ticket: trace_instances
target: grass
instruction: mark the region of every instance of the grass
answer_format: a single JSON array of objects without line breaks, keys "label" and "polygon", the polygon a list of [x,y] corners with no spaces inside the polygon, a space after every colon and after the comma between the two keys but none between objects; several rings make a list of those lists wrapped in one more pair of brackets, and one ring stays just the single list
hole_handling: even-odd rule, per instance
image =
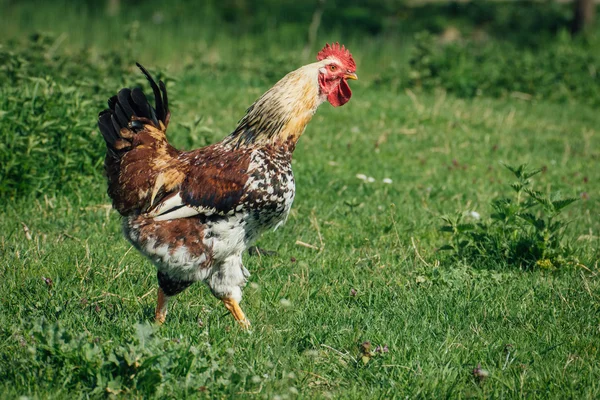
[{"label": "grass", "polygon": [[[600,286],[598,275],[600,190],[598,112],[584,102],[529,101],[513,97],[461,99],[441,91],[389,90],[368,84],[380,72],[371,66],[360,67],[350,103],[337,110],[324,104],[310,124],[293,157],[298,195],[286,226],[263,236],[259,246],[279,252],[275,257],[244,257],[252,276],[241,304],[254,326],[251,335],[243,332],[203,285],[196,284],[174,300],[165,326],[152,328],[156,281],[154,268],[122,239],[118,215],[109,208],[99,164],[89,149],[97,149],[99,159],[103,146],[94,126],[96,113],[119,85],[144,81],[130,70],[124,54],[124,70],[111,70],[92,55],[89,65],[82,63],[74,83],[61,75],[61,68],[47,70],[47,80],[59,86],[36,92],[47,97],[46,110],[22,107],[17,121],[36,121],[46,115],[80,115],[80,124],[70,130],[90,161],[78,171],[64,160],[74,183],[55,186],[30,181],[31,191],[1,197],[0,238],[0,398],[74,398],[118,396],[126,398],[222,398],[233,397],[282,398],[597,398],[600,394],[599,338]],[[563,212],[569,224],[566,235],[574,244],[579,262],[553,271],[535,269],[527,272],[495,259],[481,266],[437,251],[446,241],[441,216],[463,210],[491,214],[491,200],[510,194],[512,179],[500,162],[545,168],[532,179],[532,189],[581,198]],[[178,147],[192,148],[220,139],[232,129],[246,107],[294,63],[270,55],[264,61],[255,53],[235,68],[212,63],[183,68],[175,59],[147,66],[153,71],[167,71],[173,118],[169,136]],[[28,103],[37,81],[17,78],[13,90],[3,86],[5,105]],[[12,114],[2,114],[0,130],[8,142],[14,132],[8,132]],[[373,352],[365,356],[360,344],[369,341]],[[69,62],[69,48],[56,51]],[[352,47],[360,60],[368,51]],[[358,173],[376,179],[371,183],[356,177]],[[69,97],[66,86],[72,86],[78,96]],[[24,163],[34,155],[18,153]],[[372,349],[387,345],[387,352]]]}]

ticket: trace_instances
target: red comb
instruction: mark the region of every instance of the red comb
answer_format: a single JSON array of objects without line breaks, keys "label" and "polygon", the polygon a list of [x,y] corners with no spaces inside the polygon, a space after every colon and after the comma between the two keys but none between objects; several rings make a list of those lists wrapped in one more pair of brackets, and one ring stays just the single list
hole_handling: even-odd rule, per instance
[{"label": "red comb", "polygon": [[336,57],[350,69],[353,70],[356,68],[356,65],[351,54],[344,46],[340,46],[338,42],[337,42],[332,45],[326,44],[324,48],[318,53],[317,58],[320,61],[331,56]]}]

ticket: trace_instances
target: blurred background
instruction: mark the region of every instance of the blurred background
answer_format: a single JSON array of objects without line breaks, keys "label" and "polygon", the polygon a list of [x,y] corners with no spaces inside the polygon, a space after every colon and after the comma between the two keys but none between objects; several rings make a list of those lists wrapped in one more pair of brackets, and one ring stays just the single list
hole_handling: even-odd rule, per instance
[{"label": "blurred background", "polygon": [[528,96],[565,100],[578,96],[594,104],[599,104],[597,67],[600,50],[595,22],[595,0],[486,0],[468,1],[422,0],[315,0],[308,1],[244,0],[169,1],[113,0],[78,1],[0,0],[2,11],[0,29],[1,41],[46,40],[53,52],[64,49],[74,52],[86,51],[92,57],[106,57],[107,53],[127,51],[124,56],[150,64],[159,63],[175,69],[206,65],[250,71],[253,76],[279,76],[298,64],[311,60],[326,41],[341,41],[352,49],[367,84],[387,86],[393,90],[406,87],[441,87],[460,96],[502,96],[515,92]]}]

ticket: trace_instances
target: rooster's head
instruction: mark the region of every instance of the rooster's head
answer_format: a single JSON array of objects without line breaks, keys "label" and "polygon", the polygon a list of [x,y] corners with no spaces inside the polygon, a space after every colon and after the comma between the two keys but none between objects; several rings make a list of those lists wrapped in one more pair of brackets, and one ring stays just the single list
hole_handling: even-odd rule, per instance
[{"label": "rooster's head", "polygon": [[356,69],[356,65],[351,54],[344,46],[340,46],[338,42],[332,45],[326,44],[324,48],[318,53],[317,58],[320,62],[321,66],[319,69],[319,81],[320,93],[335,107],[343,105],[349,101],[352,93],[347,81],[349,79],[357,80]]}]

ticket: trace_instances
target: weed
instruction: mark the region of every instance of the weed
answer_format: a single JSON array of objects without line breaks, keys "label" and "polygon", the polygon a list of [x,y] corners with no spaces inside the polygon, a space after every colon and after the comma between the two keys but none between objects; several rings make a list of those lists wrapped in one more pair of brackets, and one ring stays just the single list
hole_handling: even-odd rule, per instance
[{"label": "weed", "polygon": [[439,250],[449,250],[452,256],[481,264],[492,264],[497,261],[527,269],[534,268],[552,269],[561,267],[574,260],[574,250],[571,245],[563,241],[568,223],[561,219],[560,215],[564,208],[577,200],[576,198],[564,198],[555,193],[547,195],[531,189],[531,178],[542,170],[529,170],[524,164],[516,168],[505,165],[517,180],[510,185],[514,192],[514,198],[499,198],[492,201],[491,205],[493,212],[488,219],[472,222],[465,222],[466,218],[479,219],[479,214],[458,213],[453,217],[441,217],[446,223],[440,230],[451,234],[451,243],[443,246]]},{"label": "weed", "polygon": [[188,389],[183,391],[192,394],[200,390],[218,390],[229,381],[241,379],[235,368],[220,369],[223,362],[218,354],[213,352],[205,334],[194,345],[184,339],[169,339],[156,335],[156,328],[146,323],[135,325],[133,331],[128,332],[127,336],[117,343],[92,337],[89,333],[72,334],[58,323],[49,323],[42,319],[23,328],[13,336],[19,343],[19,350],[6,356],[12,367],[0,370],[0,375],[3,379],[24,381],[33,386],[42,387],[59,381],[64,389],[75,390],[92,395],[110,394],[114,395],[125,394],[147,397],[170,393],[174,386]]},{"label": "weed", "polygon": [[0,200],[28,195],[50,195],[62,191],[70,191],[83,187],[97,186],[101,179],[103,155],[103,146],[95,125],[94,117],[98,112],[98,106],[105,103],[104,95],[100,92],[102,85],[120,87],[119,79],[132,74],[108,55],[103,63],[94,62],[84,53],[73,58],[63,53],[55,53],[54,47],[58,38],[50,34],[37,34],[31,36],[28,41],[0,48],[0,81],[9,83],[0,86]]}]

